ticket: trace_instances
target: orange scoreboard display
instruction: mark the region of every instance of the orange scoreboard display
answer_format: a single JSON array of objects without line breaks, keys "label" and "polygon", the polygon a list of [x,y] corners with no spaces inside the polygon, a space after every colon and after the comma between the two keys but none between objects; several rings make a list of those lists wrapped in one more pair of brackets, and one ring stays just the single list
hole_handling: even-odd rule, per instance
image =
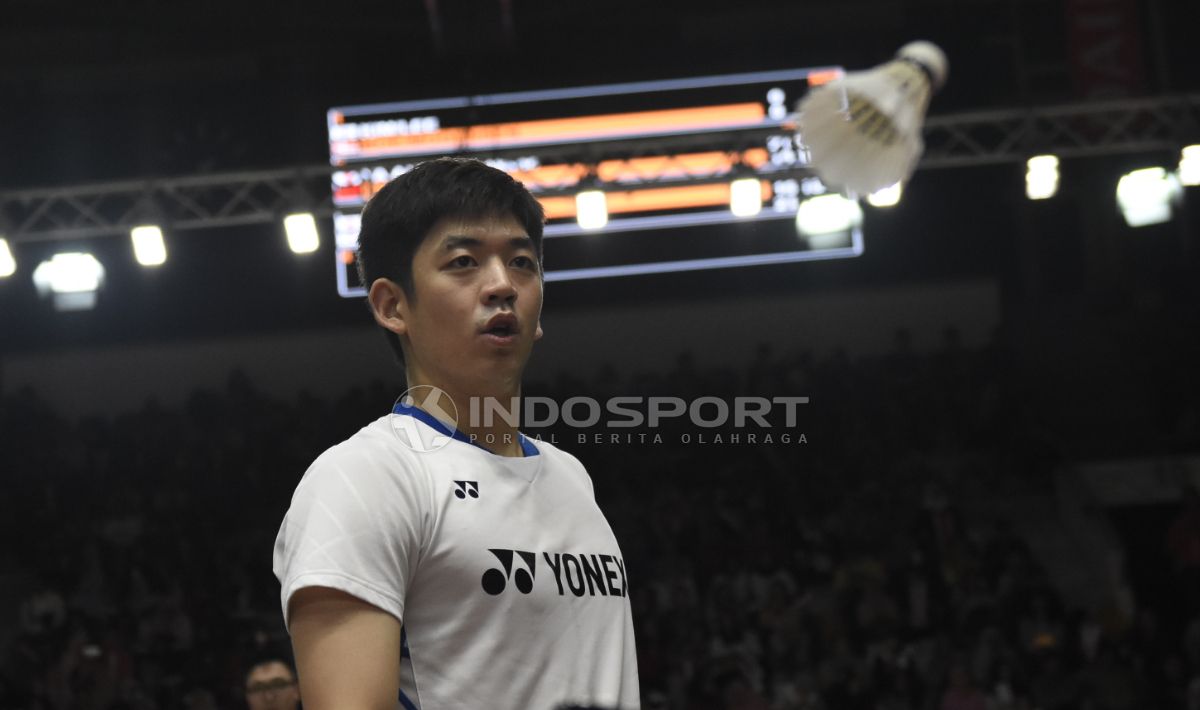
[{"label": "orange scoreboard display", "polygon": [[[839,67],[823,67],[330,108],[328,122],[339,293],[349,298],[364,295],[354,262],[361,207],[378,189],[422,160],[444,155],[471,155],[506,171],[525,184],[544,206],[547,218],[544,243],[547,281],[595,278],[857,256],[862,250],[862,235],[856,227],[841,239],[813,244],[788,231],[755,228],[794,218],[801,199],[826,190],[807,168],[806,152],[788,124],[790,108],[810,88],[843,74]],[[580,226],[575,194],[586,189],[603,191],[607,217],[603,227],[588,229]],[[752,213],[731,211],[731,180],[757,179],[761,208]],[[731,238],[731,224],[749,224]]]}]

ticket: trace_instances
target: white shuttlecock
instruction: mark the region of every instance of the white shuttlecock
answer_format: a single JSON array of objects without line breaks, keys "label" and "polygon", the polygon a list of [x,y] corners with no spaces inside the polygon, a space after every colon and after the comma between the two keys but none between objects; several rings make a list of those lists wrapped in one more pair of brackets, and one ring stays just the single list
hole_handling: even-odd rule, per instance
[{"label": "white shuttlecock", "polygon": [[797,128],[801,142],[807,146],[814,171],[829,186],[863,196],[906,180],[923,152],[922,125],[931,94],[944,84],[949,65],[941,49],[928,41],[916,41],[901,47],[894,60],[865,71],[853,72],[812,90],[798,105]]}]

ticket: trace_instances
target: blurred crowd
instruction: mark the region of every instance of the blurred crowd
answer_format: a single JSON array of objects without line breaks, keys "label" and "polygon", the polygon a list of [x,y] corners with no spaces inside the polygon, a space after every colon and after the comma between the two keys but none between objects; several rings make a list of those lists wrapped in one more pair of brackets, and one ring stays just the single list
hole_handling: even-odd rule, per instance
[{"label": "blurred crowd", "polygon": [[[559,426],[529,433],[551,439],[583,460],[625,554],[636,627],[644,707],[680,710],[934,709],[938,710],[1200,708],[1200,619],[1191,608],[1185,624],[1163,624],[1166,612],[1135,602],[1088,609],[1057,591],[1030,546],[1005,520],[981,514],[978,501],[1014,492],[1045,491],[1065,448],[1042,425],[1056,414],[1022,390],[1020,365],[998,342],[966,349],[951,327],[933,352],[915,353],[904,330],[882,358],[759,349],[751,362],[722,368],[702,367],[686,352],[666,372],[630,374],[610,365],[592,373],[531,374],[525,394],[554,397],[658,394],[681,397],[808,396],[787,444],[712,443],[724,429],[698,431],[684,420],[669,422],[656,440],[614,443]],[[223,389],[196,391],[180,409],[154,403],[115,418],[79,418],[49,408],[30,390],[0,399],[0,468],[4,473],[0,578],[12,610],[0,624],[0,708],[16,710],[202,710],[245,707],[244,675],[255,660],[288,653],[271,564],[272,543],[296,482],[317,454],[388,411],[402,387],[377,381],[332,400],[302,392],[289,401],[263,394],[245,374],[234,371]],[[1200,504],[1181,513],[1173,540],[1200,565]],[[1197,442],[1194,410],[1173,411],[1180,451]]]}]

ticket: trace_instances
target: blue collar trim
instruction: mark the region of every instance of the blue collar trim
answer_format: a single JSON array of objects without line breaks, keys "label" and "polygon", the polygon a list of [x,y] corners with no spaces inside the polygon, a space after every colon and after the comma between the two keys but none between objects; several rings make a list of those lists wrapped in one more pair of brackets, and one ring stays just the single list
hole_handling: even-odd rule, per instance
[{"label": "blue collar trim", "polygon": [[[411,416],[433,428],[441,434],[476,447],[495,455],[492,451],[481,445],[457,429],[452,429],[432,415],[422,409],[401,403],[397,403],[391,412],[395,414]],[[516,433],[524,456],[527,457],[539,455],[539,451],[532,441],[519,432]]]}]

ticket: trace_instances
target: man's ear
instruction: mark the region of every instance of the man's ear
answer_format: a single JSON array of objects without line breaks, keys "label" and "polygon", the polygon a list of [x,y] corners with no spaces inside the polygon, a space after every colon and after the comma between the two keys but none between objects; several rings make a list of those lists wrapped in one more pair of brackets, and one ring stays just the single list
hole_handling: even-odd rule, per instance
[{"label": "man's ear", "polygon": [[542,338],[544,334],[540,319],[539,317],[535,331],[534,341],[536,341]]},{"label": "man's ear", "polygon": [[372,283],[368,295],[368,299],[372,312],[377,323],[384,328],[400,336],[406,334],[407,325],[404,316],[407,306],[406,296],[403,290],[397,283],[385,278],[379,278]]}]

